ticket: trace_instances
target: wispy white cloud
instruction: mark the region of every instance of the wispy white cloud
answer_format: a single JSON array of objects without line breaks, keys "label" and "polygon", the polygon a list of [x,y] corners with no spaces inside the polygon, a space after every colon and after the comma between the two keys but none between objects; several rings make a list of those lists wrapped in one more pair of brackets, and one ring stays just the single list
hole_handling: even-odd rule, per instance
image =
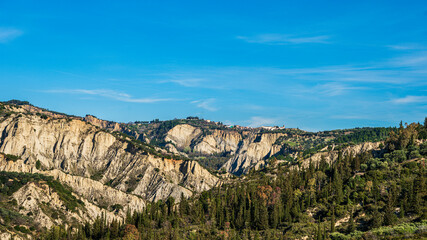
[{"label": "wispy white cloud", "polygon": [[325,95],[328,96],[336,96],[343,95],[350,91],[354,90],[358,90],[367,89],[364,87],[357,87],[349,86],[338,83],[326,83],[328,84],[323,84],[320,89],[320,92]]},{"label": "wispy white cloud", "polygon": [[402,104],[419,103],[427,103],[427,96],[405,96],[407,97],[400,98],[396,98],[391,100],[392,103],[398,104]]},{"label": "wispy white cloud", "polygon": [[424,74],[426,74],[427,68],[427,51],[417,51],[416,53],[410,54],[405,55],[391,59],[390,63],[392,66],[403,67],[407,67],[415,69],[419,71],[422,70]]},{"label": "wispy white cloud", "polygon": [[93,90],[87,89],[58,89],[54,90],[48,90],[44,92],[53,93],[79,94],[98,96],[104,97],[116,100],[118,101],[134,103],[151,103],[167,101],[175,101],[178,99],[166,98],[135,98],[130,95],[126,93],[116,91],[107,89],[91,89]]},{"label": "wispy white cloud", "polygon": [[165,83],[169,82],[178,84],[182,86],[189,87],[196,87],[200,85],[204,80],[205,79],[197,78],[186,78],[184,79],[174,79],[162,81],[159,82],[161,83]]},{"label": "wispy white cloud", "polygon": [[[427,51],[418,51],[401,55],[381,61],[344,65],[331,65],[315,67],[297,68],[253,67],[238,67],[234,66],[226,67],[207,67],[192,69],[186,69],[174,70],[162,75],[164,82],[175,82],[183,86],[187,86],[225,91],[236,90],[246,90],[280,95],[286,92],[292,94],[297,93],[288,91],[294,89],[303,92],[307,92],[306,85],[310,89],[316,86],[315,90],[327,96],[336,96],[343,95],[352,91],[369,89],[374,84],[378,84],[385,88],[400,86],[410,87],[411,86],[427,86],[426,75],[427,77]],[[304,85],[298,89],[299,85]]]},{"label": "wispy white cloud", "polygon": [[0,43],[5,43],[9,42],[18,37],[22,35],[23,33],[24,32],[18,29],[12,28],[0,28]]},{"label": "wispy white cloud", "polygon": [[328,83],[315,85],[314,87],[302,86],[298,86],[300,87],[293,88],[293,92],[299,94],[315,94],[321,96],[332,97],[339,96],[347,94],[352,91],[359,90],[365,90],[369,88],[365,87],[359,87],[351,86],[346,84],[335,82],[330,82]]},{"label": "wispy white cloud", "polygon": [[259,34],[261,35],[249,36],[237,36],[237,39],[240,39],[245,41],[249,43],[268,44],[273,45],[280,45],[295,44],[316,43],[320,43],[324,44],[329,43],[330,36],[324,35],[305,37],[301,37],[293,35],[279,34]]},{"label": "wispy white cloud", "polygon": [[265,108],[264,106],[253,104],[247,104],[245,105],[238,105],[239,108],[242,108],[255,111],[264,110]]},{"label": "wispy white cloud", "polygon": [[372,116],[360,115],[352,115],[348,114],[350,115],[334,115],[330,117],[333,119],[340,119],[353,120],[368,119],[372,119]]},{"label": "wispy white cloud", "polygon": [[[379,83],[399,85],[415,84],[422,85],[426,85],[425,77],[427,74],[427,52],[422,52],[393,58],[382,62],[360,64],[358,65],[336,65],[308,68],[284,68],[262,67],[214,67],[202,69],[194,69],[181,71],[174,73],[184,78],[192,76],[198,79],[203,79],[203,84],[193,84],[194,87],[214,89],[243,89],[261,91],[272,91],[279,90],[283,83],[308,83],[312,82],[325,83],[331,82],[338,83],[342,83],[341,89],[347,87],[344,83],[352,83],[365,84]],[[332,95],[341,93],[337,88],[341,87],[336,84],[336,90],[329,93]],[[169,82],[175,81],[173,80],[166,80]],[[350,90],[351,86],[345,90]]]},{"label": "wispy white cloud", "polygon": [[404,43],[406,44],[389,45],[387,47],[394,50],[423,50],[427,49],[427,47],[424,45],[417,43]]},{"label": "wispy white cloud", "polygon": [[275,118],[269,118],[257,116],[254,116],[249,119],[251,120],[247,120],[249,128],[250,127],[257,127],[269,125],[273,125],[277,123],[278,120]]},{"label": "wispy white cloud", "polygon": [[196,104],[197,107],[210,111],[216,111],[219,109],[213,105],[216,100],[217,99],[211,98],[210,99],[202,100],[198,100],[190,102],[193,104]]}]

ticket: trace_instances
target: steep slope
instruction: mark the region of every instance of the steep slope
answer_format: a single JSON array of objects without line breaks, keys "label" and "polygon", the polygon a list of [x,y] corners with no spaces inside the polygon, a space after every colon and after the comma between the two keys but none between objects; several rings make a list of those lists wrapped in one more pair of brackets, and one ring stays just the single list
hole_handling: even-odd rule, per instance
[{"label": "steep slope", "polygon": [[[310,158],[304,160],[299,155],[297,161],[272,159],[271,166],[238,178],[230,179],[219,187],[212,189],[172,207],[172,202],[160,202],[147,208],[152,210],[134,214],[125,229],[135,229],[129,234],[117,233],[112,238],[168,239],[172,236],[185,239],[286,239],[425,239],[427,235],[427,187],[426,155],[427,157],[427,120],[425,126],[415,123],[401,128],[384,142],[356,144],[352,142],[347,145],[330,145],[321,149]],[[95,238],[110,237],[110,232],[104,230],[103,234],[93,234],[89,237]],[[261,137],[257,137],[256,143],[264,142]],[[275,166],[280,160],[288,163]],[[310,162],[314,164],[307,168]]]},{"label": "steep slope", "polygon": [[[91,115],[81,118],[44,110],[27,104],[20,107],[19,111],[28,111],[42,116],[48,116],[54,118],[64,118],[78,120],[82,120],[100,128],[111,132],[125,134],[131,138],[124,138],[129,140],[133,137],[145,143],[151,143],[156,145],[155,151],[160,152],[168,158],[179,159],[195,159],[203,166],[214,171],[220,170],[239,175],[247,173],[251,169],[258,169],[266,165],[269,158],[274,158],[294,162],[298,159],[306,158],[315,154],[325,147],[345,143],[353,144],[363,142],[384,140],[391,128],[362,128],[328,131],[313,133],[295,129],[272,127],[251,128],[238,126],[234,127],[226,126],[219,122],[214,122],[193,117],[168,121],[162,121],[154,120],[150,122],[118,123],[99,119]],[[173,192],[175,197],[179,191],[176,187],[161,185],[161,191],[158,184],[151,184],[150,189],[146,188],[148,179],[120,178],[130,182],[132,186],[120,183],[110,177],[107,181],[123,191],[137,189],[138,194],[149,199],[157,199],[165,197],[157,194],[146,194],[147,191],[152,192],[156,189],[163,192]],[[97,179],[105,172],[96,168],[91,170]],[[136,180],[143,180],[144,186],[136,186]],[[113,176],[119,175],[119,172],[112,172]],[[177,161],[172,161],[172,166],[176,165]],[[144,167],[139,171],[145,171]],[[105,182],[104,178],[100,179]]]},{"label": "steep slope", "polygon": [[108,207],[117,204],[124,206],[125,210],[132,210],[130,211],[141,210],[145,205],[145,201],[137,196],[131,195],[105,185],[97,181],[87,178],[68,174],[56,169],[51,170],[39,171],[36,167],[25,164],[23,160],[11,161],[7,161],[0,153],[0,171],[8,172],[29,173],[38,173],[47,176],[51,176],[63,183],[71,187],[75,193],[87,200],[101,206]]},{"label": "steep slope", "polygon": [[[115,209],[109,208],[104,205],[101,207],[95,204],[91,201],[73,192],[72,189],[56,180],[53,177],[39,174],[8,172],[0,171],[0,222],[10,228],[6,229],[0,224],[1,239],[7,239],[7,236],[14,235],[16,240],[22,237],[29,240],[33,231],[43,231],[57,225],[75,226],[87,222],[93,222],[95,219],[103,217],[108,222],[115,220],[123,221],[125,218],[125,211],[133,209],[116,207]],[[139,202],[139,206],[133,210],[140,211],[145,204],[143,200],[134,196]],[[5,166],[3,159],[0,165]],[[8,164],[10,168],[12,164]],[[114,206],[122,206],[117,204]]]},{"label": "steep slope", "polygon": [[221,154],[230,156],[228,161],[222,167],[225,171],[238,175],[245,173],[252,168],[256,169],[265,164],[264,160],[281,150],[281,146],[274,145],[278,138],[287,135],[283,133],[259,133],[259,131],[246,131],[240,132],[232,130],[223,130],[217,129],[211,130],[208,134],[204,134],[199,128],[186,124],[181,124],[174,127],[166,133],[165,141],[170,142],[180,150],[191,151],[194,153],[204,155]]},{"label": "steep slope", "polygon": [[94,179],[127,193],[133,193],[146,199],[155,201],[161,199],[171,196],[178,199],[183,195],[189,197],[195,192],[209,189],[217,183],[218,179],[193,161],[179,161],[169,160],[160,156],[149,153],[135,143],[118,138],[100,128],[96,127],[81,120],[68,118],[45,118],[28,113],[24,109],[15,107],[11,113],[1,118],[0,129],[0,152],[19,156],[27,166],[34,166],[39,162],[42,169],[50,170],[57,169],[65,173]]},{"label": "steep slope", "polygon": [[298,129],[279,127],[263,127],[255,128],[236,126],[227,126],[219,122],[215,122],[194,117],[164,121],[155,120],[151,121],[139,121],[132,123],[118,123],[98,119],[89,115],[83,119],[94,125],[110,131],[117,131],[133,137],[147,143],[157,146],[159,150],[167,154],[183,159],[195,159],[203,166],[213,171],[224,171],[238,175],[245,174],[251,169],[258,169],[267,164],[269,158],[275,158],[279,160],[295,161],[302,158],[306,158],[329,146],[344,144],[359,144],[357,143],[383,141],[388,135],[392,128],[361,128],[316,132],[309,132]]},{"label": "steep slope", "polygon": [[225,153],[233,155],[235,154],[239,147],[239,145],[243,138],[239,132],[235,131],[227,131],[214,129],[211,134],[206,136],[198,143],[194,146],[193,150],[200,153],[205,154],[221,154]]},{"label": "steep slope", "polygon": [[265,165],[265,159],[275,154],[281,150],[281,145],[274,145],[277,139],[286,135],[281,133],[265,133],[263,134],[255,135],[253,134],[249,137],[245,139],[238,150],[236,154],[225,163],[222,168],[228,172],[238,175],[246,173],[251,169],[257,170],[261,167]]},{"label": "steep slope", "polygon": [[363,142],[384,140],[392,128],[360,128],[319,132],[315,133],[281,127],[268,127],[254,128],[225,126],[219,123],[197,119],[177,119],[171,121],[128,124],[122,125],[123,129],[133,128],[132,131],[145,136],[144,140],[148,142],[152,139],[156,143],[164,147],[174,154],[196,159],[204,166],[216,170],[225,171],[237,175],[245,174],[252,169],[258,169],[266,165],[270,157],[280,160],[294,161],[311,156],[327,146],[346,144],[355,144]]},{"label": "steep slope", "polygon": [[95,126],[112,131],[121,131],[122,129],[119,123],[110,121],[107,121],[99,119],[92,115],[87,115],[82,119],[85,121],[90,123]]},{"label": "steep slope", "polygon": [[197,128],[187,124],[180,124],[168,131],[168,132],[165,138],[165,141],[169,141],[173,143],[179,148],[184,149],[190,147],[190,145],[195,138],[199,137],[202,132],[201,130]]}]

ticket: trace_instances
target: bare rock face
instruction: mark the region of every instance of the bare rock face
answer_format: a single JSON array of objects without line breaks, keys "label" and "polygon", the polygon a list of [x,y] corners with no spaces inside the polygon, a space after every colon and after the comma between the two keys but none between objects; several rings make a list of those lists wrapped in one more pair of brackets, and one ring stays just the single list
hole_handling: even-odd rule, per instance
[{"label": "bare rock face", "polygon": [[176,145],[177,147],[182,149],[190,147],[190,145],[193,139],[194,139],[200,135],[202,131],[199,129],[190,125],[186,124],[180,124],[169,130],[165,138],[165,141],[170,141]]},{"label": "bare rock face", "polygon": [[170,152],[177,155],[182,155],[186,156],[187,155],[183,153],[179,151],[178,151],[174,145],[170,143],[169,143],[165,145],[165,149]]},{"label": "bare rock face", "polygon": [[[169,141],[173,143],[178,148],[182,150],[186,148],[194,152],[198,152],[203,154],[226,153],[233,154],[237,151],[239,144],[242,140],[242,136],[239,132],[235,131],[227,131],[215,129],[208,134],[202,136],[202,129],[192,126],[188,124],[180,124],[169,130],[165,138],[165,141]],[[167,146],[171,152],[176,152],[177,150],[171,146]]]},{"label": "bare rock face", "polygon": [[[11,232],[0,232],[0,239],[5,240],[20,240],[27,239],[20,236],[15,233]],[[29,237],[28,235],[29,239],[31,239],[30,236]]]},{"label": "bare rock face", "polygon": [[[199,166],[197,162],[188,161],[174,161],[155,156],[137,148],[131,143],[119,139],[106,131],[89,124],[81,120],[71,119],[44,119],[32,114],[13,114],[8,117],[0,120],[0,152],[20,156],[22,163],[14,168],[18,171],[27,171],[34,172],[34,165],[39,161],[43,169],[71,186],[75,186],[107,184],[122,192],[130,193],[138,195],[149,200],[158,200],[173,196],[179,199],[181,195],[190,196],[195,192],[211,188],[218,182],[217,178]],[[85,190],[81,188],[81,195],[89,196],[92,190]],[[186,144],[185,138],[175,138],[178,142]],[[187,132],[188,127],[184,126],[180,131]],[[193,128],[190,135],[199,134]],[[115,198],[123,198],[123,196],[111,195]],[[92,178],[98,181],[87,182]],[[3,168],[8,169],[7,163]]]},{"label": "bare rock face", "polygon": [[280,133],[265,133],[263,134],[253,134],[247,138],[243,140],[243,142],[235,155],[224,164],[222,168],[229,172],[234,174],[239,175],[246,173],[252,168],[256,169],[256,170],[265,165],[265,159],[275,154],[281,150],[280,146],[273,145],[278,138],[286,134]]},{"label": "bare rock face", "polygon": [[[217,129],[211,130],[205,136],[199,128],[186,124],[180,124],[171,129],[166,136],[165,141],[171,141],[178,149],[182,149],[186,148],[194,152],[208,155],[213,154],[224,154],[232,156],[222,167],[225,171],[238,175],[246,173],[252,168],[257,169],[265,165],[265,159],[280,151],[282,146],[274,144],[278,138],[286,135],[283,133],[258,133],[255,131],[246,131],[240,132],[233,130],[221,130]],[[170,152],[179,152],[171,143],[168,147]]]},{"label": "bare rock face", "polygon": [[225,131],[215,129],[217,130],[213,130],[212,134],[208,135],[203,138],[201,142],[196,145],[195,146],[193,151],[198,152],[205,154],[222,153],[226,153],[235,154],[239,146],[239,144],[242,140],[242,135],[236,131]]}]

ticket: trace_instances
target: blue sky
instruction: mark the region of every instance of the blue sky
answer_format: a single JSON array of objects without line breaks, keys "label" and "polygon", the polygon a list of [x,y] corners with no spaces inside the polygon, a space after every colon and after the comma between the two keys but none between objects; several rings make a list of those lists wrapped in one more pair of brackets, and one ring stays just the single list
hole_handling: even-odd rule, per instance
[{"label": "blue sky", "polygon": [[275,125],[317,130],[370,126],[395,126],[401,119],[405,122],[422,121],[427,114],[427,1],[421,1],[321,1],[93,1],[15,1],[0,1],[0,82],[3,88],[0,100],[21,99],[49,109],[82,116],[89,114],[105,119],[123,122],[142,120],[184,118],[188,116],[197,116],[226,123],[250,126]]}]

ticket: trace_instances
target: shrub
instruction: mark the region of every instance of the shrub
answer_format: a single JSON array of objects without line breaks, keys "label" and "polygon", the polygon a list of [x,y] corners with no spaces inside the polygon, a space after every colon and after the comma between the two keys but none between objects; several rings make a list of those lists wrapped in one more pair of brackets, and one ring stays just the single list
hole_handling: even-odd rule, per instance
[{"label": "shrub", "polygon": [[384,155],[385,159],[389,161],[395,162],[399,162],[399,163],[404,161],[408,158],[406,158],[406,154],[404,150],[397,150],[390,153]]},{"label": "shrub", "polygon": [[36,168],[36,169],[40,170],[41,168],[41,163],[38,159],[36,162],[36,166],[35,164]]},{"label": "shrub", "polygon": [[118,211],[123,210],[123,206],[119,204],[115,204],[110,207],[112,211]]},{"label": "shrub", "polygon": [[11,161],[16,162],[20,157],[15,155],[9,154],[7,154],[5,155],[6,161]]},{"label": "shrub", "polygon": [[54,219],[58,219],[59,217],[58,211],[57,213],[56,211],[52,213],[51,217]]},{"label": "shrub", "polygon": [[409,156],[410,159],[419,158],[421,158],[421,155],[418,150],[414,150],[413,152],[412,150]]}]

